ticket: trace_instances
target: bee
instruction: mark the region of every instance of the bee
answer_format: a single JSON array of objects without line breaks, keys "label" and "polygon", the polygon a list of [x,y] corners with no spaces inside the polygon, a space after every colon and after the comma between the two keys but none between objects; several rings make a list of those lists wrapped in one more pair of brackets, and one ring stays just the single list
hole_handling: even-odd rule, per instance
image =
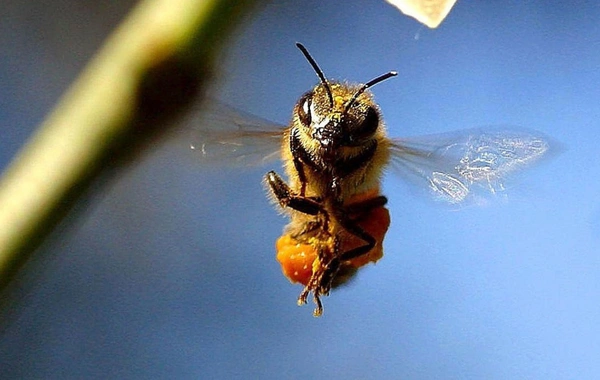
[{"label": "bee", "polygon": [[364,265],[379,260],[383,255],[382,244],[390,223],[386,197],[379,192],[385,168],[392,167],[403,176],[421,184],[431,192],[435,198],[453,204],[463,204],[470,200],[504,190],[503,182],[507,175],[527,166],[541,158],[549,149],[548,140],[539,133],[517,128],[474,129],[416,138],[392,139],[387,136],[382,114],[369,88],[398,74],[392,70],[363,84],[352,84],[328,79],[304,46],[298,42],[298,47],[319,78],[319,83],[300,97],[294,108],[289,126],[275,125],[221,105],[214,105],[205,114],[206,119],[196,133],[192,148],[198,150],[204,160],[232,164],[263,164],[275,158],[283,160],[287,181],[274,171],[269,171],[263,179],[273,200],[289,217],[289,223],[276,243],[277,258],[285,275],[293,282],[299,282],[305,286],[297,300],[300,305],[305,304],[311,292],[316,306],[313,315],[320,316],[323,311],[321,297],[329,294],[330,290],[348,281]]}]

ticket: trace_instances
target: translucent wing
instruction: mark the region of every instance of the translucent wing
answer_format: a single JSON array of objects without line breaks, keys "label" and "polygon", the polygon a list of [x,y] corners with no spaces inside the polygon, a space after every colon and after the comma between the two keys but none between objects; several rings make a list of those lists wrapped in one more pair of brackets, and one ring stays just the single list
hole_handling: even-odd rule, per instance
[{"label": "translucent wing", "polygon": [[237,110],[231,107],[215,101],[210,101],[202,109],[199,115],[193,119],[194,126],[191,138],[191,148],[199,153],[203,161],[211,164],[231,166],[249,166],[262,165],[280,158],[280,151],[285,127]]},{"label": "translucent wing", "polygon": [[504,181],[510,174],[518,171],[539,160],[549,149],[548,139],[537,132],[512,127],[506,128],[474,129],[420,137],[393,140],[391,149],[392,157],[392,165],[400,174],[413,180],[423,182],[437,200],[441,200],[453,204],[461,204],[467,201],[479,200],[483,197],[495,194],[504,190]]}]

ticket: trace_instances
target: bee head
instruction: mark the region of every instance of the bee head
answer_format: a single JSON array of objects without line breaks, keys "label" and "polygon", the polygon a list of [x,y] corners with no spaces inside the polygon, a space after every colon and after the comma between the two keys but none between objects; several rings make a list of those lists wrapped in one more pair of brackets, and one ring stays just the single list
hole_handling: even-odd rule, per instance
[{"label": "bee head", "polygon": [[322,151],[326,153],[334,154],[338,148],[346,146],[351,147],[359,146],[373,137],[380,124],[380,116],[378,108],[367,90],[374,85],[398,74],[394,72],[390,72],[380,76],[362,85],[352,85],[336,82],[329,82],[314,60],[303,45],[297,44],[319,77],[321,81],[313,90],[304,94],[297,103],[295,109],[295,118],[299,123],[306,135],[319,144]]}]

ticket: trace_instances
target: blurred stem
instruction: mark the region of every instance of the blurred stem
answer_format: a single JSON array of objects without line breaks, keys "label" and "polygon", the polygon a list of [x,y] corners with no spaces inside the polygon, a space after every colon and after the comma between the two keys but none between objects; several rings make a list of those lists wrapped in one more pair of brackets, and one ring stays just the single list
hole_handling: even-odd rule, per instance
[{"label": "blurred stem", "polygon": [[97,177],[104,169],[122,161],[128,154],[165,130],[167,123],[183,110],[201,92],[211,73],[218,50],[223,47],[225,37],[240,20],[244,12],[249,12],[251,1],[215,0],[145,0],[140,3],[112,35],[15,159],[0,182],[0,291],[6,287],[19,268],[87,188],[93,178]]}]

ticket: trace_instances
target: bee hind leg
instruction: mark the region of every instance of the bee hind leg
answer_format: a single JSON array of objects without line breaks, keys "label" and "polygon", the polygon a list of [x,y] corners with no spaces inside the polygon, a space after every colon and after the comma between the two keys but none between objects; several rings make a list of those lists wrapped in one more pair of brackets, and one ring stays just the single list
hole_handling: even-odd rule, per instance
[{"label": "bee hind leg", "polygon": [[[366,254],[374,248],[376,243],[376,239],[362,228],[353,220],[349,217],[346,210],[342,209],[336,216],[338,221],[345,230],[366,242],[366,244],[352,249],[339,255],[339,261],[347,261]],[[385,197],[381,197],[386,200]]]},{"label": "bee hind leg", "polygon": [[[321,316],[323,312],[323,308],[322,303],[320,299],[320,294],[313,292],[313,299],[316,305],[315,309],[313,311],[313,316],[317,317]],[[300,307],[306,304],[308,296],[312,290],[310,286],[306,286],[303,290],[298,298],[297,302]]]},{"label": "bee hind leg", "polygon": [[322,303],[320,297],[329,295],[329,290],[330,292],[332,282],[339,269],[340,260],[334,259],[329,262],[327,266],[314,273],[310,280],[301,293],[297,301],[299,306],[306,304],[308,296],[312,291],[313,295],[313,299],[316,306],[313,312],[313,316],[318,317],[322,315],[323,311]]},{"label": "bee hind leg", "polygon": [[[340,268],[341,263],[339,259],[335,257],[327,259],[326,264],[324,264],[326,255],[322,252],[319,252],[319,265],[315,268],[309,281],[301,293],[298,299],[298,305],[302,305],[306,304],[308,296],[312,291],[313,295],[313,299],[316,305],[315,309],[313,311],[313,316],[317,317],[321,316],[323,312],[323,308],[321,300],[321,296],[328,296],[332,286],[333,281]],[[337,252],[339,248],[339,241],[336,239],[333,246],[327,249],[331,249],[335,252]]]}]

